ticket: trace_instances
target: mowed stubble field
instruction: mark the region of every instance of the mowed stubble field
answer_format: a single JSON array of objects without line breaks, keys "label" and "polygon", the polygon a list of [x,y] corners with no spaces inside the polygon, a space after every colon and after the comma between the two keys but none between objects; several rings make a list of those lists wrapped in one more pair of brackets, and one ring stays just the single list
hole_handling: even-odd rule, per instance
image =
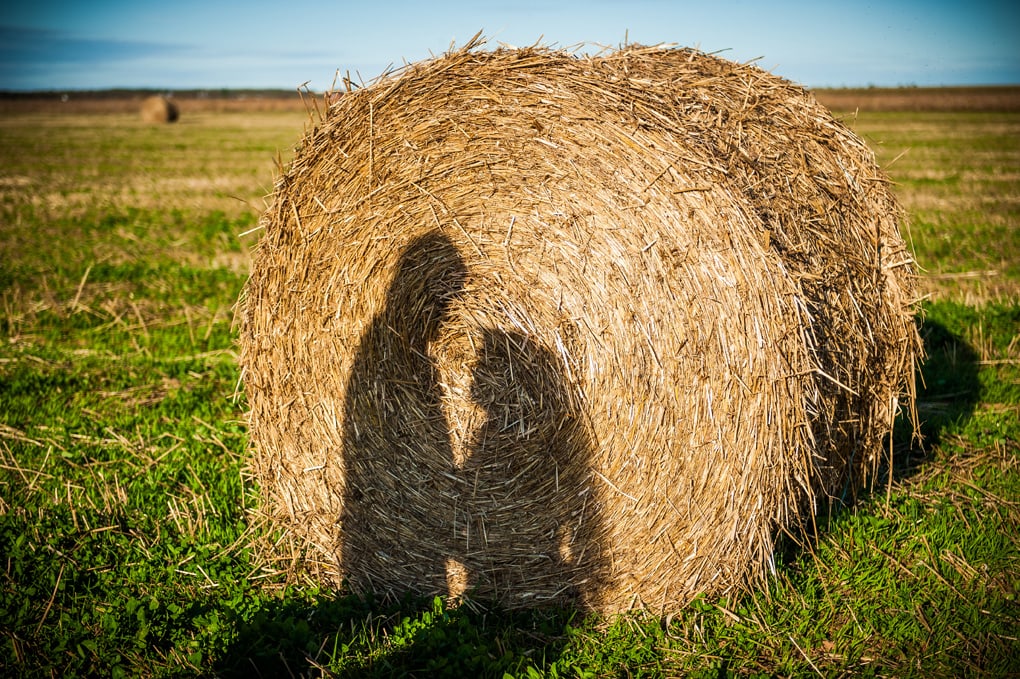
[{"label": "mowed stubble field", "polygon": [[0,627],[0,673],[7,675],[179,675],[500,676],[836,675],[1007,676],[1020,672],[1020,468],[1020,88],[819,92],[873,148],[909,215],[909,234],[923,272],[919,321],[930,357],[920,373],[924,446],[903,431],[895,438],[896,465],[857,506],[820,519],[824,532],[811,550],[789,550],[770,589],[726,601],[699,601],[685,614],[664,622],[634,616],[606,622],[556,610],[514,615],[436,602],[359,602],[281,573],[287,564],[261,562],[251,545],[272,534],[257,516],[257,489],[245,473],[244,394],[238,391],[233,314],[273,176],[312,119],[299,99],[180,99],[181,122],[156,128],[139,122],[134,99],[0,101]]}]

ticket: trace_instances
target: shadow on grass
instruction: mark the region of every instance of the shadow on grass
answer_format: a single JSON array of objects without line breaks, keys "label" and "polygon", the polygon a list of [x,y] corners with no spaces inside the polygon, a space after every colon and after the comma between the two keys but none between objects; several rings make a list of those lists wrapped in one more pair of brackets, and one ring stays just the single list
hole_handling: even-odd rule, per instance
[{"label": "shadow on grass", "polygon": [[[915,375],[917,389],[918,437],[907,414],[902,412],[894,424],[892,435],[893,457],[891,466],[887,459],[880,464],[873,481],[845,501],[836,498],[827,506],[822,506],[815,518],[819,535],[836,530],[848,511],[877,496],[883,496],[889,486],[890,472],[894,483],[902,481],[914,475],[927,462],[948,433],[962,429],[972,415],[983,390],[978,375],[978,355],[968,343],[939,321],[918,316],[916,320],[924,348],[924,358]],[[778,540],[777,555],[779,563],[793,564],[804,551],[804,545],[789,536],[783,536]]]},{"label": "shadow on grass", "polygon": [[356,677],[501,677],[532,661],[541,667],[556,660],[562,650],[568,626],[580,615],[576,610],[547,608],[513,612],[473,609],[467,606],[447,609],[441,600],[406,599],[398,604],[384,604],[348,595],[334,594],[299,600],[277,600],[269,602],[240,624],[235,641],[215,667],[217,677],[292,677],[315,676]]},{"label": "shadow on grass", "polygon": [[[932,450],[939,446],[947,432],[959,429],[971,418],[982,391],[978,373],[978,355],[968,343],[940,322],[930,319],[919,320],[919,329],[925,352],[925,359],[916,374],[917,394],[917,408],[921,441],[914,438],[911,424],[904,415],[900,417],[893,432],[894,454],[892,473],[894,482],[909,477],[928,459]],[[887,480],[889,470],[884,470],[883,474]]]}]

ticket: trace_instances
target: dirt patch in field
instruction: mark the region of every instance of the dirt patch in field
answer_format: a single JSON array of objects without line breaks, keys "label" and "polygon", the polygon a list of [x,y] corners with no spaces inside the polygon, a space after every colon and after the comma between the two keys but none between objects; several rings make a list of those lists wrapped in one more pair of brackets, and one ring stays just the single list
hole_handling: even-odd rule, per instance
[{"label": "dirt patch in field", "polygon": [[1020,111],[1020,86],[983,87],[934,87],[818,89],[813,92],[819,101],[831,110],[844,112],[851,111]]},{"label": "dirt patch in field", "polygon": [[[143,101],[154,93],[147,91],[101,91],[97,92],[54,92],[0,93],[0,114],[18,114],[30,113],[60,115],[102,114],[136,114]],[[221,92],[185,91],[171,94],[169,98],[184,116],[198,113],[220,113],[302,111],[306,108],[298,91],[278,91],[274,90],[253,92],[227,90]]]},{"label": "dirt patch in field", "polygon": [[[977,86],[979,87],[825,88],[816,89],[812,92],[822,104],[834,111],[1020,111],[1020,86]],[[56,92],[0,93],[0,114],[29,113],[54,114],[114,114],[135,113],[140,103],[152,91],[101,91],[97,92]],[[232,90],[202,91],[188,90],[173,93],[172,98],[183,114],[288,111],[304,111],[311,95],[302,96],[295,90]]]}]

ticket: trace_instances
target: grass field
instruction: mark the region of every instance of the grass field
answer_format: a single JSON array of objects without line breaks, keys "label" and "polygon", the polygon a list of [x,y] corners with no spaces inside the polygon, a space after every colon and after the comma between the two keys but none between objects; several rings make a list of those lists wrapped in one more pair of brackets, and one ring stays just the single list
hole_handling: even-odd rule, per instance
[{"label": "grass field", "polygon": [[769,588],[728,601],[702,600],[666,622],[637,615],[602,621],[559,610],[509,614],[475,607],[447,608],[441,600],[384,605],[324,591],[257,560],[250,544],[268,533],[255,514],[257,490],[245,473],[246,436],[234,349],[233,306],[244,281],[257,218],[273,180],[275,157],[285,157],[309,119],[303,112],[266,107],[254,112],[183,107],[180,124],[146,127],[131,113],[9,111],[0,116],[0,585],[0,674],[7,676],[433,676],[618,677],[766,675],[831,676],[1015,676],[1020,674],[1020,164],[1020,111],[865,111],[847,121],[873,146],[910,216],[910,237],[924,272],[925,299],[918,317],[929,355],[919,377],[925,446],[897,434],[895,465],[857,506],[824,518],[823,534],[811,550],[787,552]]}]

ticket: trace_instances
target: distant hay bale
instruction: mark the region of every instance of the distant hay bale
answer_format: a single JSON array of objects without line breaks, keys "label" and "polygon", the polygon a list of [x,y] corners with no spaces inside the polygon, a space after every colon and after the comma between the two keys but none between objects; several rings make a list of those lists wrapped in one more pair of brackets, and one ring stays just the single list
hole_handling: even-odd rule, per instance
[{"label": "distant hay bale", "polygon": [[176,122],[179,116],[179,112],[178,108],[174,102],[163,96],[156,95],[148,97],[142,101],[140,112],[143,121],[152,124],[163,124]]},{"label": "distant hay bale", "polygon": [[900,402],[913,403],[913,365],[921,348],[913,319],[914,264],[899,232],[900,210],[865,144],[802,89],[769,73],[690,50],[632,46],[593,57],[536,48],[481,51],[473,44],[327,99],[321,121],[307,133],[288,170],[278,180],[241,306],[240,364],[247,393],[254,469],[268,511],[285,533],[279,544],[323,583],[366,593],[472,594],[512,607],[569,601],[607,613],[638,605],[666,614],[701,594],[721,596],[761,582],[770,570],[778,536],[810,537],[816,509],[851,496],[877,467]]}]

